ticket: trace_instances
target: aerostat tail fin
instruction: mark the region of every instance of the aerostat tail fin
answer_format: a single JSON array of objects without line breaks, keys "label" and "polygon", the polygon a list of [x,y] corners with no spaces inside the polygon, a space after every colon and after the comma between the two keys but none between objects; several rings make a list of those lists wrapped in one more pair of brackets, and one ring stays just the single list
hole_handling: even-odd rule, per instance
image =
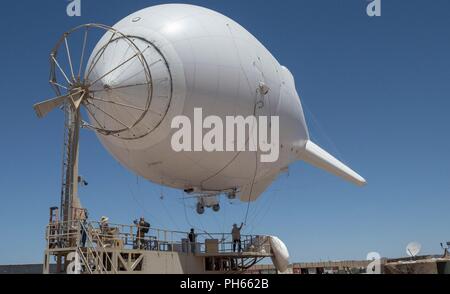
[{"label": "aerostat tail fin", "polygon": [[350,168],[338,160],[322,148],[311,141],[308,140],[306,144],[304,152],[302,153],[301,160],[309,163],[319,168],[327,171],[335,175],[343,178],[359,186],[363,186],[366,184],[366,180]]}]

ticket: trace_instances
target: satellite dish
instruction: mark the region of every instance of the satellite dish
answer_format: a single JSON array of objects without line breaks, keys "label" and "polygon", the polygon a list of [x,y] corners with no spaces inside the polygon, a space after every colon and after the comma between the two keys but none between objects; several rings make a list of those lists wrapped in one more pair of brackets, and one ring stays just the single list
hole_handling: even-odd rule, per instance
[{"label": "satellite dish", "polygon": [[410,257],[414,257],[418,255],[421,249],[421,244],[417,242],[412,242],[407,245],[406,250],[407,253]]}]

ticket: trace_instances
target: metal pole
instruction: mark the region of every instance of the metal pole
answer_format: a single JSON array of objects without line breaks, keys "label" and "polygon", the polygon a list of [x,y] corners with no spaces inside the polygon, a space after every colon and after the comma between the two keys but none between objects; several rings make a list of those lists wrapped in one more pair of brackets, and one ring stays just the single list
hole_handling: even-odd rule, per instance
[{"label": "metal pole", "polygon": [[74,219],[74,208],[80,208],[80,203],[78,197],[78,157],[79,135],[79,131],[81,123],[80,116],[80,110],[75,108],[70,102],[66,102],[64,107],[66,112],[66,119],[67,137],[64,138],[65,142],[63,165],[65,169],[62,186],[61,209],[61,218],[68,226]]}]

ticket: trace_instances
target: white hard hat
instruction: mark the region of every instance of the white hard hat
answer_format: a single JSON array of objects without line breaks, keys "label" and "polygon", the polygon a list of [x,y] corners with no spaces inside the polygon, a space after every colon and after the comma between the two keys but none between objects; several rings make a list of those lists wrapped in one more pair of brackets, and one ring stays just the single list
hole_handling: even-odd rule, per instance
[{"label": "white hard hat", "polygon": [[102,216],[100,221],[102,222],[106,222],[110,219],[108,217],[104,216]]}]

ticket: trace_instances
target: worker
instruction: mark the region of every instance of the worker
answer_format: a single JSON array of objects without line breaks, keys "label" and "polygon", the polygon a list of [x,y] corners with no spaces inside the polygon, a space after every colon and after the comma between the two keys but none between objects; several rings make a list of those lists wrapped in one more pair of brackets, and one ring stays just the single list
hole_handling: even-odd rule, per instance
[{"label": "worker", "polygon": [[196,241],[196,235],[194,229],[195,228],[191,228],[190,233],[188,235],[189,243],[191,250],[192,253],[195,254],[195,251],[196,247],[195,249],[196,245],[195,247]]},{"label": "worker", "polygon": [[109,223],[108,225],[109,218],[105,216],[102,216],[100,220],[100,230],[102,234],[107,234],[109,230]]},{"label": "worker", "polygon": [[145,221],[144,217],[141,217],[139,221],[135,220],[134,223],[137,227],[136,244],[136,248],[141,249],[145,248],[145,234],[149,232],[150,228],[150,224],[149,223]]},{"label": "worker", "polygon": [[84,248],[86,244],[87,236],[87,227],[88,223],[87,221],[88,217],[88,213],[86,209],[85,209],[83,214],[82,217],[83,217],[81,221],[80,220],[81,232],[81,247]]},{"label": "worker", "polygon": [[237,225],[238,224],[233,224],[232,232],[231,232],[233,243],[233,252],[237,251],[236,250],[236,244],[238,244],[238,252],[241,252],[242,249],[241,244],[241,234],[240,232],[243,226],[243,224],[242,222],[239,228]]},{"label": "worker", "polygon": [[100,238],[104,245],[109,243],[110,241],[110,232],[109,223],[109,218],[105,216],[102,216],[100,220]]}]

